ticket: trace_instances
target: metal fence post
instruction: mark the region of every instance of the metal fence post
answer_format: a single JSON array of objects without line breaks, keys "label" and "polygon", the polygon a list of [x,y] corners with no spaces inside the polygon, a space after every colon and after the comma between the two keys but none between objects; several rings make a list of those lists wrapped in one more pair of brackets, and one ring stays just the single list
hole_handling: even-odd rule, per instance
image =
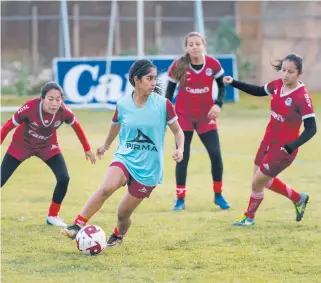
[{"label": "metal fence post", "polygon": [[39,61],[38,42],[38,27],[37,10],[37,6],[32,6],[32,68],[33,73],[35,76],[38,75]]}]

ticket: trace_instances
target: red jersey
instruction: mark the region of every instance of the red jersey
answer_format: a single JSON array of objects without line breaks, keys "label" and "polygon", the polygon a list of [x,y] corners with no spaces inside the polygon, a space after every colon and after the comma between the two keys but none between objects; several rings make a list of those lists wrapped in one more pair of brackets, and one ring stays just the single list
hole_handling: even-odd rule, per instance
[{"label": "red jersey", "polygon": [[282,79],[277,79],[265,85],[265,89],[266,93],[272,96],[270,105],[271,111],[271,116],[270,121],[267,127],[263,142],[268,145],[273,145],[282,146],[297,139],[300,134],[300,128],[303,120],[312,117],[316,117],[313,108],[312,101],[303,83],[300,82],[298,87],[288,92],[284,93]]},{"label": "red jersey", "polygon": [[12,119],[13,124],[17,127],[13,135],[13,141],[15,142],[22,143],[29,148],[34,149],[44,148],[57,143],[56,131],[64,122],[70,125],[74,124],[76,120],[74,115],[68,107],[63,104],[56,114],[52,115],[43,111],[41,100],[38,98],[27,101],[13,116]]},{"label": "red jersey", "polygon": [[[179,86],[179,89],[175,108],[177,113],[194,117],[201,116],[206,116],[210,109],[214,104],[212,96],[212,88],[214,79],[219,77],[223,75],[224,71],[220,64],[218,60],[209,56],[204,55],[203,61],[203,65],[202,69],[198,70],[193,69],[190,64],[187,70],[185,84],[184,86]],[[176,71],[177,67],[177,60],[171,64],[168,72],[169,80],[176,83],[175,76]]]}]

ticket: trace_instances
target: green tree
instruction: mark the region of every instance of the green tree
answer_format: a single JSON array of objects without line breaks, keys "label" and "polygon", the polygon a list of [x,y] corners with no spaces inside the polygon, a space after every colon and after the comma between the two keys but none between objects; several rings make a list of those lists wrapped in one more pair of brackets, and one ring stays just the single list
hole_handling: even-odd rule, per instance
[{"label": "green tree", "polygon": [[208,30],[207,33],[207,52],[210,54],[233,54],[237,57],[238,74],[240,79],[243,79],[248,76],[255,66],[254,63],[246,59],[242,53],[240,49],[242,42],[235,29],[233,22],[229,19],[223,18],[225,19],[220,20],[219,25],[216,31]]}]

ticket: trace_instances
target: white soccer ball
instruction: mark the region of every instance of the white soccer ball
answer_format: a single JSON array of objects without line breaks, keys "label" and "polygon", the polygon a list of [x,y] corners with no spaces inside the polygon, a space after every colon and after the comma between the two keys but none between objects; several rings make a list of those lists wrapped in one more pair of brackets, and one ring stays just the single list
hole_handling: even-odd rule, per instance
[{"label": "white soccer ball", "polygon": [[106,247],[106,235],[102,228],[98,226],[94,225],[90,225],[83,227],[77,234],[76,238],[76,242],[78,250],[82,252],[83,254],[91,256],[93,255],[97,255],[103,251]]}]

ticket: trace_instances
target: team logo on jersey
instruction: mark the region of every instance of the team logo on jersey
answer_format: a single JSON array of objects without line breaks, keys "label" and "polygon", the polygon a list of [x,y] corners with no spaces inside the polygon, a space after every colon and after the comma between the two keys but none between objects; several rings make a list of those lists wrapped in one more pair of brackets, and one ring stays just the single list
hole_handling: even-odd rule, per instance
[{"label": "team logo on jersey", "polygon": [[286,106],[290,106],[292,103],[292,98],[288,97],[290,98],[288,98],[285,100],[285,104]]},{"label": "team logo on jersey", "polygon": [[59,120],[58,120],[54,123],[54,127],[59,127],[61,125],[61,121]]},{"label": "team logo on jersey", "polygon": [[48,124],[50,122],[48,120],[44,120],[44,124]]},{"label": "team logo on jersey", "polygon": [[207,68],[205,73],[206,73],[207,76],[212,76],[213,74],[213,72],[211,68]]},{"label": "team logo on jersey", "polygon": [[140,150],[157,151],[156,147],[153,141],[146,135],[141,132],[141,130],[137,129],[137,135],[135,139],[131,140],[126,142],[126,147],[135,150]]}]

